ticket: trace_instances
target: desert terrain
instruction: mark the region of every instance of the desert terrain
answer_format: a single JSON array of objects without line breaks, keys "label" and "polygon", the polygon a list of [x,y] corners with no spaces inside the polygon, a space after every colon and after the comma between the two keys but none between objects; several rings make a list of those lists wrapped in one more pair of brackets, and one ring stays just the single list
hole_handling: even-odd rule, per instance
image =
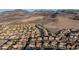
[{"label": "desert terrain", "polygon": [[28,12],[27,10],[16,9],[18,10],[9,11],[5,11],[0,13],[0,49],[3,50],[64,50],[62,49],[67,50],[74,50],[79,49],[79,10],[36,10],[32,12]]}]

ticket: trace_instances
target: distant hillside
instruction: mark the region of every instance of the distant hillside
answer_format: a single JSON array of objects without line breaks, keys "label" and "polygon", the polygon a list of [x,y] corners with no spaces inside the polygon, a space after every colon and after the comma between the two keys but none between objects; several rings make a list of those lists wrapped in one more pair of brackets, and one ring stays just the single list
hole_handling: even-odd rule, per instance
[{"label": "distant hillside", "polygon": [[49,17],[50,16],[51,17],[55,14],[48,11],[39,11],[29,12],[25,10],[18,9],[13,11],[9,11],[1,12],[0,15],[0,22],[9,21],[19,20],[26,19],[30,17],[37,16],[45,16]]},{"label": "distant hillside", "polygon": [[36,10],[32,12],[28,12],[27,10],[15,9],[17,10],[9,11],[1,12],[0,15],[0,25],[3,24],[8,24],[23,23],[27,23],[32,24],[30,23],[38,24],[42,24],[46,27],[49,28],[52,32],[52,28],[61,28],[59,29],[64,28],[79,28],[79,20],[78,22],[79,18],[79,10],[63,10],[65,9],[60,10],[62,9],[58,10],[53,11],[55,10]]},{"label": "distant hillside", "polygon": [[17,9],[18,10],[11,11],[7,11],[0,13],[0,22],[3,21],[9,21],[19,19],[23,19],[27,17],[25,16],[29,13],[28,12],[23,10]]}]

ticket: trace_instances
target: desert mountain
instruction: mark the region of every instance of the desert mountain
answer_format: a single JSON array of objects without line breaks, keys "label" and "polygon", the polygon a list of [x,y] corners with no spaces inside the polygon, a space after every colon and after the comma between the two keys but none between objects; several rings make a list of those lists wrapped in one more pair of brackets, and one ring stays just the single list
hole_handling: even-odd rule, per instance
[{"label": "desert mountain", "polygon": [[64,28],[62,27],[79,27],[79,20],[78,22],[79,16],[79,10],[36,10],[32,12],[28,12],[27,10],[15,9],[17,10],[9,11],[1,12],[0,15],[0,23],[7,23],[11,22],[9,23],[20,22],[33,23],[39,23],[43,24],[47,27],[51,27],[50,28],[53,26],[54,27]]},{"label": "desert mountain", "polygon": [[28,13],[28,12],[23,10],[17,9],[18,10],[11,11],[7,11],[0,13],[0,22],[4,21],[8,21],[11,20],[12,21],[13,20],[26,18],[26,16]]}]

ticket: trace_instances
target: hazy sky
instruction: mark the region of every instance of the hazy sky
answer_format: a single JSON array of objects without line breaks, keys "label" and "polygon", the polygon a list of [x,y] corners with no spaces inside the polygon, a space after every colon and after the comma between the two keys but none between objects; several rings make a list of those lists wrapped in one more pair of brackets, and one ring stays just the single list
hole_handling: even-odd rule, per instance
[{"label": "hazy sky", "polygon": [[[12,11],[16,9],[0,9],[0,12],[8,11]],[[35,10],[42,10],[40,9],[24,9],[22,10],[26,10],[30,12],[31,12]],[[44,10],[50,10],[48,9],[41,9]],[[51,9],[55,11],[57,10],[55,9]]]},{"label": "hazy sky", "polygon": [[[16,9],[0,9],[0,12],[7,11],[11,11]],[[35,10],[42,10],[40,9],[24,9],[22,10],[26,10],[31,12]],[[50,10],[48,9],[41,9],[44,10]],[[57,9],[51,9],[55,11]]]},{"label": "hazy sky", "polygon": [[[11,11],[16,9],[0,9],[0,12],[7,11]],[[23,9],[29,11],[31,12],[35,10],[33,9]]]},{"label": "hazy sky", "polygon": [[13,10],[11,9],[0,9],[0,12],[7,11]]}]

